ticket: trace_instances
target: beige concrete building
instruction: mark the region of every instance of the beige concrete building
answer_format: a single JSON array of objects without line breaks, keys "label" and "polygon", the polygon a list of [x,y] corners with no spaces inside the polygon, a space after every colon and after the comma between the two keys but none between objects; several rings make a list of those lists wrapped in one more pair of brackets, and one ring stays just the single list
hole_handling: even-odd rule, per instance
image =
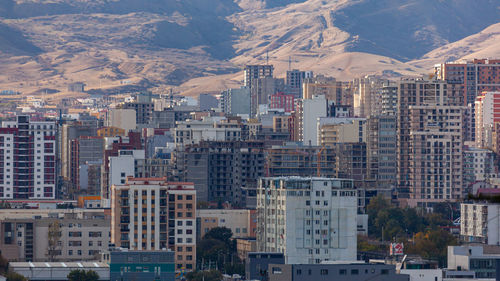
[{"label": "beige concrete building", "polygon": [[[30,261],[37,262],[60,261],[73,261],[98,260],[102,249],[106,249],[110,241],[110,218],[99,211],[97,212],[67,213],[54,213],[47,217],[36,216],[28,218],[20,216],[16,216],[16,218],[2,218],[0,221],[0,248],[4,257],[11,261]],[[53,224],[57,224],[57,228],[60,233],[59,237],[52,236],[50,230]],[[49,242],[52,239],[57,244],[49,249]]]},{"label": "beige concrete building", "polygon": [[159,250],[168,248],[175,251],[176,269],[194,270],[196,265],[196,193],[193,183],[179,182],[167,182],[165,178],[133,178],[129,177],[124,185],[112,185],[111,212],[111,240],[116,246],[136,250]]},{"label": "beige concrete building", "polygon": [[[441,81],[409,78],[405,78],[398,82],[397,125],[397,164],[398,168],[397,177],[398,197],[403,205],[411,199],[411,205],[420,205],[427,202],[436,202],[448,200],[456,200],[462,193],[461,166],[461,153],[463,142],[461,129],[463,117],[458,117],[463,113],[463,109],[457,106],[463,105],[463,96],[461,86]],[[425,159],[426,166],[418,162]],[[452,143],[454,147],[446,147]],[[445,167],[440,165],[450,165]]]},{"label": "beige concrete building", "polygon": [[410,149],[409,166],[410,170],[409,177],[410,197],[408,202],[411,207],[432,207],[433,203],[445,201],[457,201],[464,197],[466,193],[463,182],[463,121],[464,107],[458,106],[410,106]]},{"label": "beige concrete building", "polygon": [[320,122],[318,122],[318,146],[327,146],[332,147],[338,143],[347,143],[366,142],[366,119],[362,118],[320,118]]},{"label": "beige concrete building", "polygon": [[205,209],[197,211],[197,218],[199,225],[201,239],[210,229],[217,227],[225,227],[231,229],[233,234],[232,238],[246,238],[255,237],[255,231],[256,225],[254,221],[252,224],[252,214],[256,211],[247,209]]},{"label": "beige concrete building", "polygon": [[137,122],[136,117],[136,111],[133,109],[127,109],[115,108],[109,110],[107,114],[106,123],[107,127],[113,127],[120,128],[126,131],[135,130]]}]

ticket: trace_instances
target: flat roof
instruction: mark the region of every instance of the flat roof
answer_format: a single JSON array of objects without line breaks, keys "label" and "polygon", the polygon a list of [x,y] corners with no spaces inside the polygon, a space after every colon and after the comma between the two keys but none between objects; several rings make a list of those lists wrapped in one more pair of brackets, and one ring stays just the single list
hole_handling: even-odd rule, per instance
[{"label": "flat roof", "polygon": [[80,262],[10,262],[8,267],[17,268],[108,268],[109,264],[98,261],[82,261]]}]

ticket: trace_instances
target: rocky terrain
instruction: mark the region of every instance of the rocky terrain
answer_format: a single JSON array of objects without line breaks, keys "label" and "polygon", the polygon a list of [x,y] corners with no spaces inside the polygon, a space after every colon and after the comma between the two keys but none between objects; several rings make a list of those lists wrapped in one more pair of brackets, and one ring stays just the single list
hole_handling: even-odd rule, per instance
[{"label": "rocky terrain", "polygon": [[500,56],[498,44],[500,29],[500,3],[496,0],[232,0],[147,0],[0,0],[0,90],[15,90],[27,95],[43,92],[52,92],[65,97],[67,84],[77,81],[85,82],[90,93],[114,93],[151,88],[162,89],[174,87],[176,91],[189,95],[218,90],[239,85],[242,79],[240,68],[246,63],[271,63],[275,65],[277,75],[281,76],[289,67],[307,69],[344,80],[366,74],[381,74],[390,77],[427,73],[432,65],[441,61],[463,58]]}]

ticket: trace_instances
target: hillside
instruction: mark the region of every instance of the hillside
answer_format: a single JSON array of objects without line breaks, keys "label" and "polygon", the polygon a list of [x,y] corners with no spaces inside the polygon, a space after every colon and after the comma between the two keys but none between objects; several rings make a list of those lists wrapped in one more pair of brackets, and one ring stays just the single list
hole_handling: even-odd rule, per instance
[{"label": "hillside", "polygon": [[69,82],[84,81],[92,93],[109,93],[151,88],[175,87],[176,91],[192,95],[238,85],[243,77],[238,73],[244,64],[269,62],[275,65],[277,75],[282,75],[289,67],[306,69],[343,79],[375,73],[391,77],[424,73],[443,56],[458,57],[490,54],[495,55],[495,44],[500,16],[499,2],[494,0],[333,0],[183,0],[0,0],[0,62],[3,71],[0,75],[0,90],[11,89],[28,94],[37,93],[41,88],[64,92]]}]

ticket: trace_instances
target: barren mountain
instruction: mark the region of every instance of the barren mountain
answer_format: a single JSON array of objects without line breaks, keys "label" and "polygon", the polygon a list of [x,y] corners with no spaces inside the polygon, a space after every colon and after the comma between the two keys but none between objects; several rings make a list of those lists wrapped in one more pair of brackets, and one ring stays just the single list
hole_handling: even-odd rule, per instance
[{"label": "barren mountain", "polygon": [[409,75],[426,72],[432,64],[452,57],[498,55],[497,46],[500,14],[499,0],[243,0],[147,0],[0,0],[0,90],[10,89],[29,94],[45,89],[64,92],[69,82],[84,81],[91,93],[109,93],[179,85],[176,90],[189,94],[218,90],[239,84],[243,77],[238,72],[244,64],[269,62],[275,65],[277,75],[282,75],[289,67],[307,69],[344,79],[374,73],[390,76]]}]

